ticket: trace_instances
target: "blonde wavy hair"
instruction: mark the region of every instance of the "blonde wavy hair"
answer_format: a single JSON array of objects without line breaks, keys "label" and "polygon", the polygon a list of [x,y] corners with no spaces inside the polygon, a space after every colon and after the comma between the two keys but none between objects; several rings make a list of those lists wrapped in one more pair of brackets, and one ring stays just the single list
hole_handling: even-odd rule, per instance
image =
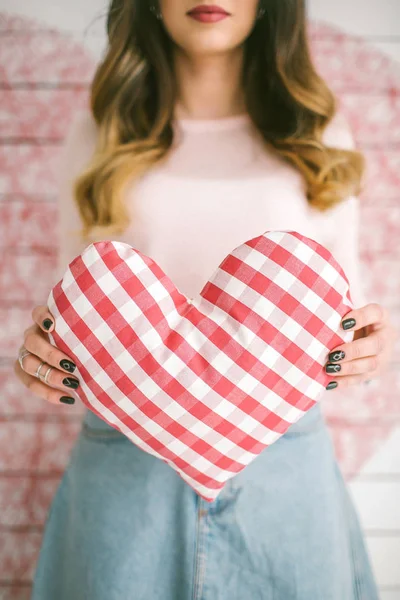
[{"label": "blonde wavy hair", "polygon": [[[97,145],[90,161],[74,182],[74,195],[83,223],[81,234],[85,239],[97,239],[123,232],[129,223],[129,217],[123,201],[123,192],[128,182],[137,178],[166,156],[173,142],[172,118],[176,95],[172,55],[172,43],[161,21],[155,18],[149,7],[152,0],[111,0],[107,16],[108,47],[95,73],[90,90],[90,108],[98,130]],[[307,200],[316,209],[324,211],[340,202],[349,195],[359,195],[365,166],[364,156],[358,151],[330,147],[322,143],[323,131],[337,113],[337,100],[313,66],[308,45],[306,27],[305,0],[260,0],[266,11],[264,19],[258,20],[245,42],[242,80],[245,92],[248,114],[268,146],[300,171],[305,177]]]}]

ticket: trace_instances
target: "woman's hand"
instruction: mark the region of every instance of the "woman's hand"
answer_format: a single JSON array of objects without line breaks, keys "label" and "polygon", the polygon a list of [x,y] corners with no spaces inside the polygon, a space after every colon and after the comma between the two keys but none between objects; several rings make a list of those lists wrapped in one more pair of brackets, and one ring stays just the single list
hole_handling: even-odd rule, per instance
[{"label": "woman's hand", "polygon": [[[29,353],[22,359],[23,369],[17,359],[14,365],[14,371],[23,384],[34,394],[52,403],[60,403],[72,404],[76,401],[68,392],[78,387],[79,383],[78,379],[69,375],[74,372],[76,366],[70,358],[50,343],[46,334],[54,329],[54,320],[46,306],[35,306],[32,312],[32,318],[36,323],[25,330],[23,346],[19,349],[26,349]],[[44,376],[50,367],[53,367],[48,374],[46,384],[34,374],[43,360],[44,364],[40,370],[40,375]],[[63,394],[55,388],[62,388]]]},{"label": "woman's hand", "polygon": [[355,330],[354,340],[341,345],[335,348],[329,353],[325,367],[325,371],[333,377],[332,381],[328,384],[327,389],[341,388],[367,381],[382,374],[389,364],[396,336],[396,331],[390,320],[388,311],[377,303],[370,303],[361,308],[353,310],[346,314],[342,322],[342,327],[346,330]]}]

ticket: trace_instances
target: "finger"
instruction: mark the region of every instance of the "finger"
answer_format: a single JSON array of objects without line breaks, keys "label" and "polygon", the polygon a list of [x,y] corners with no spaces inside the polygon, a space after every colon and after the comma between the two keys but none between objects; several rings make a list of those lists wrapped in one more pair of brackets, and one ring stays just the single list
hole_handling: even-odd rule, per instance
[{"label": "finger", "polygon": [[342,327],[346,330],[353,330],[353,331],[361,329],[369,325],[376,324],[382,325],[386,323],[388,319],[388,310],[377,303],[370,303],[360,308],[353,310],[346,314],[342,321]]},{"label": "finger", "polygon": [[24,337],[24,347],[30,352],[45,362],[54,367],[60,368],[59,367],[69,373],[73,373],[76,368],[76,364],[66,355],[48,341],[49,340],[43,338],[40,332],[31,331]]},{"label": "finger", "polygon": [[334,349],[328,354],[327,361],[331,363],[334,362],[338,362],[343,363],[369,356],[373,356],[381,353],[385,346],[386,338],[383,332],[378,331],[372,333],[366,337],[357,339],[341,345]]},{"label": "finger", "polygon": [[35,306],[32,311],[32,317],[35,322],[43,331],[47,332],[51,332],[54,328],[54,318],[48,309],[46,305],[42,305],[38,306]]},{"label": "finger", "polygon": [[23,384],[34,394],[53,404],[59,404],[60,402],[64,404],[75,404],[75,398],[59,391],[45,384],[35,377],[25,372],[21,367],[18,360],[14,364],[14,372]]},{"label": "finger", "polygon": [[371,330],[374,331],[378,330],[384,327],[389,327],[393,330],[393,325],[390,321],[390,317],[391,317],[390,313],[387,308],[382,307],[383,313],[383,319],[379,322],[372,324],[370,327]]},{"label": "finger", "polygon": [[23,333],[25,339],[26,335],[27,335],[32,332],[40,332],[41,335],[43,333],[41,329],[39,328],[38,327],[36,323],[34,323],[25,329]]},{"label": "finger", "polygon": [[[76,390],[80,384],[79,380],[75,377],[71,377],[54,367],[52,369],[49,373],[47,379],[47,384],[53,386],[68,390]],[[33,354],[30,354],[23,358],[23,371],[29,375],[36,377],[36,373],[39,366],[43,361]],[[50,365],[45,362],[44,363],[40,370],[40,374],[44,376],[46,373]]]},{"label": "finger", "polygon": [[327,390],[338,389],[345,389],[352,386],[361,384],[375,376],[375,373],[368,373],[370,374],[358,375],[350,375],[342,378],[336,377],[330,381],[326,388]]},{"label": "finger", "polygon": [[330,375],[342,378],[351,375],[364,374],[369,374],[379,368],[379,358],[376,356],[370,356],[356,360],[348,361],[342,364],[334,363],[327,363],[325,366],[325,372]]}]

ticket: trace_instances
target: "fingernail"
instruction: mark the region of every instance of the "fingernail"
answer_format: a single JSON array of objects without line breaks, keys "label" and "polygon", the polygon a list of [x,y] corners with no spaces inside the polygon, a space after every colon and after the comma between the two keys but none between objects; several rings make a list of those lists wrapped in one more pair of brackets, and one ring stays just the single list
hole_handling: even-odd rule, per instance
[{"label": "fingernail", "polygon": [[351,318],[350,318],[342,321],[342,325],[343,329],[347,330],[355,326],[356,322],[355,319]]},{"label": "fingernail", "polygon": [[76,365],[72,362],[68,360],[64,359],[62,359],[59,364],[65,370],[70,372],[74,372],[76,368]]},{"label": "fingernail", "polygon": [[341,365],[328,363],[325,367],[326,374],[327,373],[335,373],[340,371],[341,369]]},{"label": "fingernail", "polygon": [[77,389],[79,385],[79,380],[72,378],[65,378],[62,383],[66,386],[75,389]]},{"label": "fingernail", "polygon": [[64,396],[60,398],[60,402],[61,402],[72,405],[73,404],[75,403],[75,399],[71,397],[65,396]]},{"label": "fingernail", "polygon": [[338,385],[338,383],[334,381],[330,382],[326,387],[327,390],[329,390],[337,387]]},{"label": "fingernail", "polygon": [[50,319],[46,318],[42,323],[43,327],[48,331],[53,324],[53,323]]},{"label": "fingernail", "polygon": [[345,352],[343,351],[333,351],[335,352],[331,352],[328,356],[328,360],[331,362],[333,362],[341,360],[344,358],[345,358]]}]

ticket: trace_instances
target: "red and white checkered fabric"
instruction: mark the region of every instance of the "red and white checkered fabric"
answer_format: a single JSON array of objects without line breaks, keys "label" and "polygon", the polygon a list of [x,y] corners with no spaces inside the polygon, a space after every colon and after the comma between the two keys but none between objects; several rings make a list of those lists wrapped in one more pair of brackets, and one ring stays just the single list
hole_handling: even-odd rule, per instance
[{"label": "red and white checkered fabric", "polygon": [[344,331],[340,325],[342,317],[353,308],[348,281],[342,269],[329,251],[318,243],[294,231],[269,231],[238,246],[224,259],[196,298],[188,299],[153,260],[127,244],[115,241],[102,241],[91,244],[70,263],[62,279],[52,289],[48,298],[48,307],[55,319],[55,328],[49,339],[77,363],[76,375],[82,382],[76,393],[86,406],[142,449],[169,464],[206,501],[213,501],[227,482],[254,460],[262,450],[276,441],[318,401],[330,379],[323,369],[329,350],[353,338],[353,333]]}]

